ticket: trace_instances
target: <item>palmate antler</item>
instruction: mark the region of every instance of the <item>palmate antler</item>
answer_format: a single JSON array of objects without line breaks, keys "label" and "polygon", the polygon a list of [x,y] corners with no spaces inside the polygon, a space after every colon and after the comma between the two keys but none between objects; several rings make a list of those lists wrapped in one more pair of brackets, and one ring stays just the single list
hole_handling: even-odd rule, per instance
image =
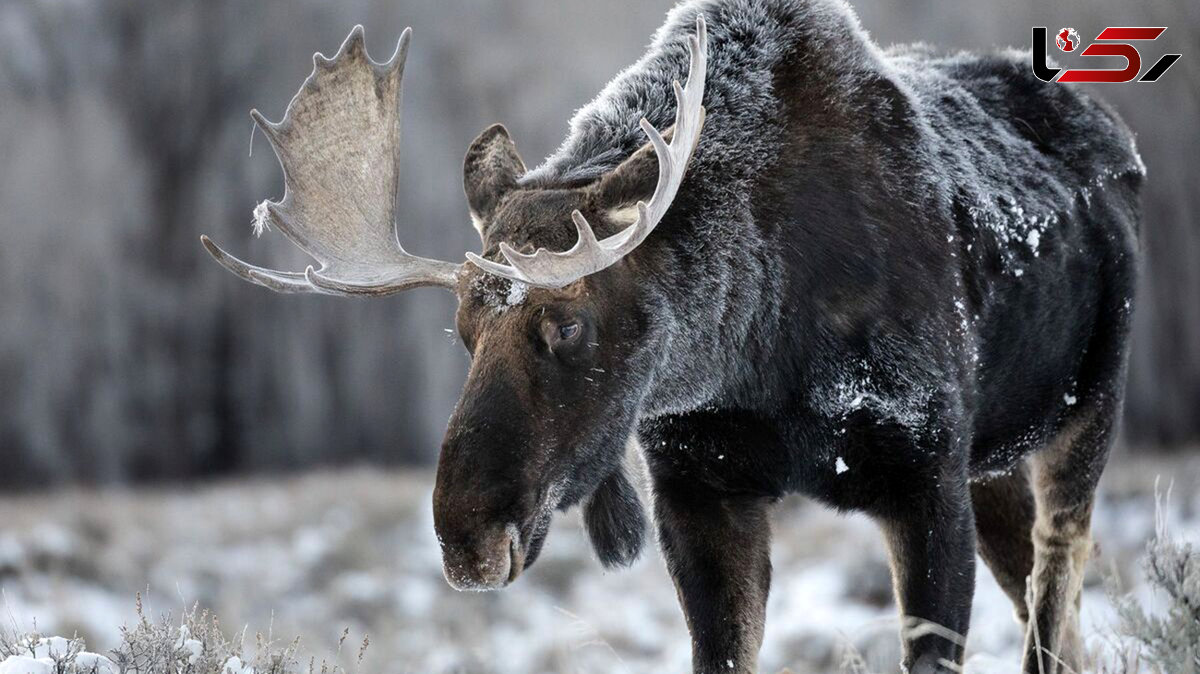
[{"label": "palmate antler", "polygon": [[705,81],[707,50],[706,24],[702,16],[697,19],[697,34],[689,39],[690,64],[687,86],[683,88],[677,80],[673,83],[677,106],[672,143],[665,142],[661,134],[643,117],[640,126],[651,142],[658,160],[658,182],[649,203],[638,201],[636,220],[626,228],[602,240],[597,239],[589,223],[578,209],[571,214],[578,233],[577,243],[568,251],[556,252],[541,248],[531,254],[520,253],[504,242],[499,245],[500,252],[510,264],[506,265],[488,260],[468,251],[467,258],[478,267],[493,274],[538,286],[559,288],[612,265],[643,242],[666,214],[682,182],[688,164],[698,141],[706,112],[702,104]]},{"label": "palmate antler", "polygon": [[362,26],[355,27],[332,59],[314,54],[314,69],[288,107],[282,122],[272,123],[255,110],[250,115],[270,141],[284,171],[285,193],[279,202],[265,202],[255,209],[256,225],[272,224],[320,264],[319,270],[309,266],[305,272],[282,272],[252,265],[228,254],[205,236],[202,243],[219,263],[239,277],[280,292],[318,292],[343,295],[385,295],[424,285],[453,287],[460,265],[410,255],[400,246],[395,227],[395,200],[398,172],[401,86],[411,29],[404,30],[393,57],[383,64],[375,63],[366,53]]},{"label": "palmate antler", "polygon": [[[244,279],[279,292],[317,292],[342,295],[385,295],[420,286],[454,287],[462,265],[409,255],[398,242],[395,219],[395,200],[398,169],[401,85],[411,30],[406,28],[392,57],[382,65],[371,60],[365,50],[362,27],[356,25],[333,59],[314,54],[314,69],[288,107],[282,122],[272,124],[254,109],[251,114],[257,126],[267,135],[284,171],[285,193],[280,202],[265,201],[255,209],[256,230],[272,224],[321,265],[301,272],[283,272],[252,265],[228,253],[204,236],[200,238],[211,255],[225,268]],[[678,191],[704,122],[703,99],[707,49],[706,26],[701,16],[689,45],[691,61],[686,88],[673,83],[678,105],[672,141],[668,144],[647,119],[640,122],[659,160],[659,180],[650,202],[637,202],[638,217],[632,225],[600,241],[580,211],[572,212],[580,240],[567,252],[553,252],[541,249],[532,254],[519,253],[503,242],[499,250],[510,265],[499,264],[467,252],[468,260],[488,273],[542,287],[559,288],[611,265],[641,244],[664,216]]]}]

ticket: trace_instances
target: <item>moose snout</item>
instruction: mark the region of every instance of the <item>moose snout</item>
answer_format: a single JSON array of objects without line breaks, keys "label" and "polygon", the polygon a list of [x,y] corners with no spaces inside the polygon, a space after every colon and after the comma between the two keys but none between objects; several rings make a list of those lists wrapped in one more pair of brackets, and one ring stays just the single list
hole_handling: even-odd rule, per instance
[{"label": "moose snout", "polygon": [[442,552],[444,576],[454,589],[480,591],[497,589],[511,583],[524,568],[526,541],[522,534],[527,528],[534,493],[525,477],[530,469],[523,457],[529,435],[518,414],[507,406],[516,396],[505,381],[493,381],[477,376],[478,360],[474,365],[459,406],[449,423],[440,454],[433,494],[433,520]]},{"label": "moose snout", "polygon": [[512,582],[520,573],[523,567],[523,558],[519,530],[512,524],[502,527],[494,527],[474,535],[451,541],[441,539],[444,577],[452,587],[460,591],[487,591],[501,588]]}]

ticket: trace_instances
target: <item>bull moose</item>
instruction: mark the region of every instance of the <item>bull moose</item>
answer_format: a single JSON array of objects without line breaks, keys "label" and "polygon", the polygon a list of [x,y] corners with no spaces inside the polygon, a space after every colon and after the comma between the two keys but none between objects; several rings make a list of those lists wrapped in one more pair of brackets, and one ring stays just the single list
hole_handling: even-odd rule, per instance
[{"label": "bull moose", "polygon": [[798,492],[840,510],[865,511],[883,528],[901,615],[942,629],[902,630],[904,666],[911,672],[951,671],[962,661],[979,552],[1027,625],[1024,671],[1050,673],[1080,666],[1079,606],[1093,500],[1121,404],[1139,246],[1141,165],[1130,131],[1110,109],[1073,88],[1040,82],[1030,71],[1027,52],[943,55],[921,45],[880,49],[841,0],[690,0],[673,9],[646,54],[575,115],[564,144],[538,167],[527,169],[503,125],[486,128],[465,153],[464,182],[468,211],[483,248],[460,264],[413,256],[398,243],[395,213],[401,82],[410,30],[386,64],[370,60],[357,26],[332,60],[321,56],[279,124],[251,112],[284,166],[285,194],[256,208],[256,226],[276,228],[321,264],[296,273],[249,265],[202,238],[217,262],[247,281],[280,291],[378,297],[421,286],[447,287],[458,296],[457,327],[472,364],[441,449],[432,504],[447,579],[456,589],[487,590],[508,585],[538,558],[552,513],[580,504],[589,538],[605,566],[628,565],[642,549],[646,516],[623,459],[630,437],[641,447],[656,533],[691,632],[695,672],[749,672],[755,670],[770,582],[770,511],[783,494]]}]

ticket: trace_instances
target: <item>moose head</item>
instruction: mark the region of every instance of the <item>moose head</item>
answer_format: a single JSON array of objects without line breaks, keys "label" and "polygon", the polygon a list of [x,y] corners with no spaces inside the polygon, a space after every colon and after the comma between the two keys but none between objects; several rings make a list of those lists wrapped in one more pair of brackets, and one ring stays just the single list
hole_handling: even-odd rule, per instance
[{"label": "moose head", "polygon": [[491,589],[507,585],[537,558],[553,512],[581,503],[589,536],[604,565],[629,564],[639,553],[646,529],[641,504],[622,467],[624,454],[663,343],[638,277],[647,272],[633,253],[663,218],[680,186],[704,122],[705,26],[701,18],[689,45],[691,61],[686,87],[675,82],[676,120],[665,138],[643,118],[648,143],[607,174],[588,184],[550,188],[522,184],[525,166],[504,126],[490,126],[470,145],[464,164],[464,184],[470,216],[482,239],[482,254],[467,253],[468,262],[458,264],[413,256],[400,245],[395,218],[402,77],[411,30],[406,28],[391,59],[381,65],[367,56],[361,25],[355,28],[332,59],[314,55],[314,69],[277,124],[253,110],[250,115],[269,140],[285,172],[284,198],[255,208],[256,229],[275,227],[320,264],[298,272],[282,272],[247,264],[201,236],[204,246],[222,266],[245,280],[279,292],[379,297],[422,286],[440,286],[456,293],[458,331],[471,357],[470,372],[442,444],[434,492],[434,518],[447,580],[458,589]]}]

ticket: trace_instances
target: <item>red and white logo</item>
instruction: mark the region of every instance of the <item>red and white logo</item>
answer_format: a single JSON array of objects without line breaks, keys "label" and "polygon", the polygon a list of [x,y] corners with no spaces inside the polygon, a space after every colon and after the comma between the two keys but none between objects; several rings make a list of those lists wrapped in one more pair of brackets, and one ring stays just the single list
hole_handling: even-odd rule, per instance
[{"label": "red and white logo", "polygon": [[1147,42],[1156,40],[1166,31],[1167,27],[1108,27],[1101,31],[1093,43],[1080,50],[1081,42],[1075,28],[1064,27],[1055,34],[1055,43],[1062,52],[1077,54],[1082,57],[1097,56],[1122,57],[1126,63],[1124,68],[1087,69],[1074,68],[1065,70],[1047,66],[1047,27],[1033,27],[1032,69],[1035,75],[1044,81],[1105,83],[1120,83],[1133,81],[1146,82],[1156,81],[1180,58],[1181,54],[1164,54],[1139,78],[1141,71],[1141,54],[1132,42]]}]

